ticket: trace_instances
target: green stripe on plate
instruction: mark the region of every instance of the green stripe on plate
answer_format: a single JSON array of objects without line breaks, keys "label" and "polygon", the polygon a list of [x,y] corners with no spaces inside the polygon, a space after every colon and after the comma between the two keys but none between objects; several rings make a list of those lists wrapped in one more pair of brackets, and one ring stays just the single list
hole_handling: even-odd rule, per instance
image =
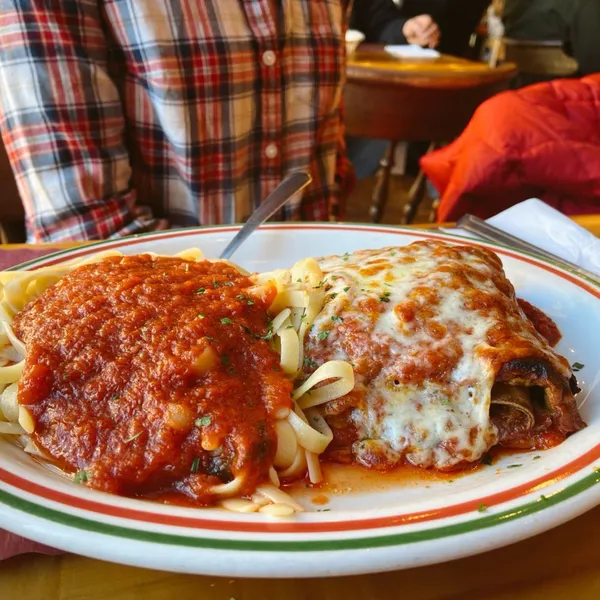
[{"label": "green stripe on plate", "polygon": [[187,547],[223,550],[308,552],[317,551],[351,550],[403,545],[453,536],[488,528],[504,523],[517,520],[563,502],[580,494],[600,482],[600,468],[573,484],[547,497],[541,495],[538,500],[499,513],[452,525],[404,533],[355,539],[272,541],[217,539],[191,537],[140,530],[99,522],[55,510],[15,496],[0,489],[0,502],[13,508],[51,522],[82,530],[115,537],[152,543]]}]

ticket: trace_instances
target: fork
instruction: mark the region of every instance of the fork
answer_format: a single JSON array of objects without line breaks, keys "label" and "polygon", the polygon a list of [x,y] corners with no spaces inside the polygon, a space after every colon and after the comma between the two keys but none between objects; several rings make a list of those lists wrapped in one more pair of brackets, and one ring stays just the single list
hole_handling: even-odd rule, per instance
[{"label": "fork", "polygon": [[466,214],[457,221],[457,227],[470,232],[484,239],[495,242],[536,255],[536,256],[547,259],[580,275],[592,280],[596,283],[600,283],[600,277],[594,273],[541,248],[503,231],[495,227],[473,215]]}]

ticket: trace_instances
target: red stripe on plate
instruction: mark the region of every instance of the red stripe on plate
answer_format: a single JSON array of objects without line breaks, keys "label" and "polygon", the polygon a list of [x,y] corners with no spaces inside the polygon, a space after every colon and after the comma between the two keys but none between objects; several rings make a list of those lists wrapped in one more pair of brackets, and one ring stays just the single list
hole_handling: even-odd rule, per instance
[{"label": "red stripe on plate", "polygon": [[0,468],[0,480],[18,489],[42,498],[75,508],[122,519],[180,527],[209,530],[238,532],[307,533],[367,530],[384,528],[430,521],[461,515],[476,510],[482,504],[491,507],[533,493],[557,482],[581,470],[600,458],[600,444],[561,468],[542,477],[507,490],[454,505],[425,511],[376,518],[337,522],[259,522],[237,522],[163,514],[111,505],[71,495],[33,483],[5,470]]}]

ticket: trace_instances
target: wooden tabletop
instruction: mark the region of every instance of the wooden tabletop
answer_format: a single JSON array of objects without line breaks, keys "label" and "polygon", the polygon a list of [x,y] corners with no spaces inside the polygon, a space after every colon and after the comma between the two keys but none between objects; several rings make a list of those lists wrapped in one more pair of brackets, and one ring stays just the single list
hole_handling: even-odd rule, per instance
[{"label": "wooden tabletop", "polygon": [[449,55],[441,55],[437,58],[398,58],[385,51],[382,45],[363,44],[348,58],[347,73],[348,81],[395,82],[417,86],[454,87],[467,87],[508,80],[515,76],[517,72],[516,64],[506,63],[494,68],[489,67],[486,63],[473,61]]},{"label": "wooden tabletop", "polygon": [[[383,574],[318,580],[257,580],[179,575],[118,565],[72,555],[49,556],[23,555],[0,563],[0,598],[10,600],[160,600],[172,598],[179,600],[390,600],[400,597],[412,600],[559,600],[566,598],[581,600],[598,600],[600,592],[600,507],[562,526],[528,540],[494,551],[444,564]],[[577,222],[600,236],[600,215],[576,218]],[[16,246],[0,246],[0,249],[10,249]]]}]

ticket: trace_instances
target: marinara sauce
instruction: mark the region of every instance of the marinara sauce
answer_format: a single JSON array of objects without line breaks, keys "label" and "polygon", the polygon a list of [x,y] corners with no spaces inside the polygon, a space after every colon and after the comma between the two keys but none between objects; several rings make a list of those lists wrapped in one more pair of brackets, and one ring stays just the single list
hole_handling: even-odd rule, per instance
[{"label": "marinara sauce", "polygon": [[258,484],[266,482],[276,448],[275,422],[278,414],[291,407],[291,383],[279,368],[279,356],[268,347],[269,321],[267,310],[276,293],[274,287],[255,287],[251,279],[225,263],[139,255],[108,258],[76,269],[19,312],[13,323],[17,334],[27,345],[26,365],[19,387],[19,402],[30,410],[36,425],[33,438],[38,447],[65,469],[79,472],[78,479],[97,489],[124,495],[147,496],[185,496],[200,505],[215,501],[213,486],[241,479],[240,495],[252,493]]}]

